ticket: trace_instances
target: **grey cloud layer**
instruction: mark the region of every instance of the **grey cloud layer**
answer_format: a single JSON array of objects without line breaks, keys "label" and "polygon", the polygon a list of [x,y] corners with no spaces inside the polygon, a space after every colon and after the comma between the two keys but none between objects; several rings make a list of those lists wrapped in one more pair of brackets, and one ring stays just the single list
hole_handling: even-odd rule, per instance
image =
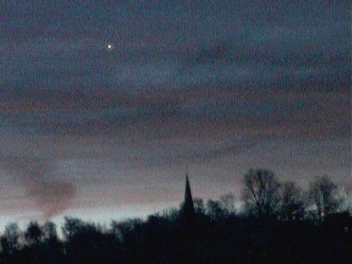
[{"label": "grey cloud layer", "polygon": [[[8,72],[3,81],[9,81],[15,76],[22,81],[16,85],[35,87],[42,84],[39,80],[46,80],[46,86],[53,88],[70,87],[70,82],[78,79],[88,85],[95,87],[105,85],[109,86],[132,84],[140,87],[164,84],[168,85],[197,83],[238,81],[244,78],[253,81],[278,79],[278,76],[292,78],[291,74],[300,76],[294,80],[330,74],[332,69],[347,76],[349,56],[349,22],[346,3],[334,4],[321,4],[291,5],[283,3],[279,7],[270,2],[266,5],[255,6],[246,2],[235,4],[230,1],[215,1],[209,4],[187,5],[146,4],[132,5],[123,2],[115,3],[108,1],[98,5],[91,3],[76,3],[36,4],[13,7],[5,2],[1,39],[4,44],[1,54],[8,59],[3,61],[0,67]],[[104,51],[104,42],[109,40],[116,43],[116,49],[112,55]],[[53,28],[52,23],[58,24]]]},{"label": "grey cloud layer", "polygon": [[[1,161],[3,167],[12,169],[14,174],[24,175],[17,178],[25,188],[29,178],[34,183],[26,189],[26,193],[48,217],[62,210],[76,194],[76,190],[69,180],[59,180],[51,169],[58,161],[77,157],[98,159],[102,158],[117,163],[135,162],[141,166],[153,167],[190,162],[202,162],[238,152],[266,140],[291,139],[345,139],[349,137],[351,121],[350,110],[351,60],[350,51],[350,18],[348,1],[280,1],[215,1],[150,1],[133,4],[129,1],[103,1],[27,1],[23,2],[2,1],[0,20],[0,122],[6,143],[11,141],[10,146],[2,148]],[[43,202],[48,195],[49,190],[56,194],[58,205]],[[115,49],[108,53],[104,47],[107,41],[114,43]],[[16,142],[18,137],[24,142],[20,147]],[[111,139],[111,146],[104,144]],[[110,146],[116,147],[116,155]]]}]

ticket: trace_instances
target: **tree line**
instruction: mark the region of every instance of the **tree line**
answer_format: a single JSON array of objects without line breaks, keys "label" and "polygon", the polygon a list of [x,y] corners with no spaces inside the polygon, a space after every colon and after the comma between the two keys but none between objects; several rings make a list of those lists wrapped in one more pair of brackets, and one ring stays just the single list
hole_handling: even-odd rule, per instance
[{"label": "tree line", "polygon": [[328,176],[315,177],[306,190],[301,189],[296,183],[291,181],[281,182],[272,171],[264,169],[250,169],[243,177],[241,200],[243,204],[242,210],[238,209],[237,202],[233,194],[226,194],[218,199],[205,202],[199,198],[193,199],[195,214],[191,218],[184,215],[183,204],[178,208],[170,209],[151,215],[146,219],[131,219],[123,221],[112,221],[108,226],[84,221],[78,218],[66,217],[61,229],[62,237],[58,235],[56,225],[50,221],[40,225],[37,221],[29,223],[25,230],[21,230],[16,223],[8,224],[0,237],[0,263],[270,263],[274,262],[287,263],[350,263],[352,259],[352,223],[351,208],[346,197],[339,192],[339,186]]},{"label": "tree line", "polygon": [[246,212],[255,216],[270,218],[274,217],[283,220],[301,220],[307,217],[312,217],[321,222],[326,218],[338,212],[347,211],[352,208],[348,208],[346,199],[341,192],[337,184],[332,181],[328,176],[316,176],[313,181],[309,184],[308,190],[304,191],[293,181],[280,182],[273,172],[269,170],[255,170],[251,169],[245,174],[243,181],[244,185],[242,195],[242,199],[245,205]]}]

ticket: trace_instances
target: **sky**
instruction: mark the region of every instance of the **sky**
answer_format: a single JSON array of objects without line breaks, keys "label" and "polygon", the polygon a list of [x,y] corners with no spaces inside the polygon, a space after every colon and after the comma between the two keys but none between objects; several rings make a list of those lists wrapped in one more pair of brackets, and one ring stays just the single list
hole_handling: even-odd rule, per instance
[{"label": "sky", "polygon": [[327,175],[340,185],[352,186],[351,161],[351,4],[347,1],[234,1],[228,0],[156,1],[119,1],[115,0],[85,1],[65,1],[37,0],[19,1],[1,0],[0,5],[0,191],[0,226],[10,221],[41,220],[60,220],[65,214],[98,221],[141,216],[179,204],[183,198],[186,170],[189,175],[194,197],[217,199],[221,195],[231,192],[240,197],[243,175],[249,168],[266,168],[274,171],[280,180],[292,180],[304,187],[317,175]]}]

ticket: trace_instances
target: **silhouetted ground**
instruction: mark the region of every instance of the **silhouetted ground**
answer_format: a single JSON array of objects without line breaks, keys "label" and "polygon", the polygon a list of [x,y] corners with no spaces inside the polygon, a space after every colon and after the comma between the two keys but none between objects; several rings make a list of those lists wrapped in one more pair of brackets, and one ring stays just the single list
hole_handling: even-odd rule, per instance
[{"label": "silhouetted ground", "polygon": [[102,228],[95,224],[84,222],[78,219],[67,218],[62,230],[65,238],[59,241],[53,224],[50,231],[46,224],[42,226],[32,222],[23,233],[14,226],[7,228],[1,239],[1,263],[349,263],[352,259],[352,217],[348,214],[338,214],[322,223],[311,220],[297,221],[284,221],[260,219],[232,214],[212,215],[199,213],[192,219],[184,219],[178,211],[168,215],[152,215],[145,221],[135,219],[122,222],[113,222],[109,228]]}]

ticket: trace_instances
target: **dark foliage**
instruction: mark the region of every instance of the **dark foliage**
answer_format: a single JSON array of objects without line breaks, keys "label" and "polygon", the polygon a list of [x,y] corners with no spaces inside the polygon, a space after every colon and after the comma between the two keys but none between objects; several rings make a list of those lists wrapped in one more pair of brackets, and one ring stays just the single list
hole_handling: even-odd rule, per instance
[{"label": "dark foliage", "polygon": [[[12,226],[11,232],[5,232],[1,238],[1,263],[275,263],[348,263],[352,258],[352,216],[347,212],[330,215],[324,223],[307,220],[287,221],[271,220],[265,220],[247,216],[224,213],[220,214],[221,209],[216,205],[216,210],[208,211],[216,215],[197,213],[192,221],[185,221],[183,217],[170,219],[167,215],[150,215],[146,221],[136,220],[131,220],[123,222],[113,222],[110,228],[105,229],[91,223],[84,222],[78,219],[67,218],[63,228],[64,240],[58,239],[55,232],[48,233],[45,225],[41,226],[36,223],[31,223],[26,231],[22,232]],[[209,203],[213,210],[214,203]]]}]

